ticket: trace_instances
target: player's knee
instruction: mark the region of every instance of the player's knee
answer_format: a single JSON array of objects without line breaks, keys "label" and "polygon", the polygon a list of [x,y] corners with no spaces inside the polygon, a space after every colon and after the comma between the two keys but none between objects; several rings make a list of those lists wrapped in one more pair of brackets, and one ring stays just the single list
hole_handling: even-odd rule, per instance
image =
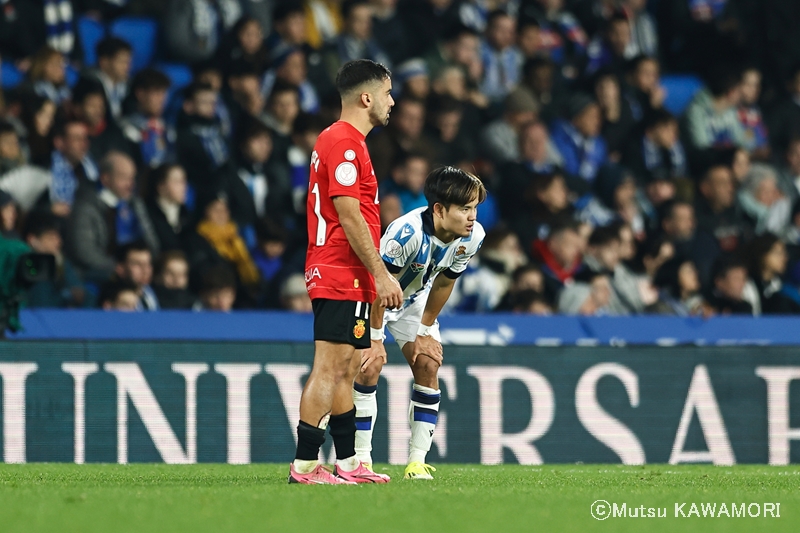
[{"label": "player's knee", "polygon": [[380,375],[383,365],[383,361],[379,359],[380,360],[373,361],[368,368],[364,371],[359,372],[358,377],[358,382],[364,384],[371,384],[377,381]]},{"label": "player's knee", "polygon": [[429,357],[424,355],[421,355],[416,359],[414,367],[416,371],[415,373],[421,376],[432,378],[437,376],[439,367],[439,363]]}]

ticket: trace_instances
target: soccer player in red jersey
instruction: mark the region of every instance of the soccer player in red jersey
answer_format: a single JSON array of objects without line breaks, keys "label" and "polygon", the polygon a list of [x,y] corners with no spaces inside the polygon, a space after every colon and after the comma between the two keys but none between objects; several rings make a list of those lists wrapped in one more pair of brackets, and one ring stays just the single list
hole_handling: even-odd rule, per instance
[{"label": "soccer player in red jersey", "polygon": [[[375,126],[387,126],[392,105],[390,72],[385,66],[368,60],[356,60],[344,64],[337,75],[336,85],[343,104],[340,119],[320,134],[312,154],[307,212],[309,243],[307,251],[305,277],[314,312],[315,357],[312,369],[301,398],[296,457],[290,467],[289,483],[319,484],[386,483],[389,476],[374,473],[357,460],[355,453],[355,409],[352,396],[353,381],[361,365],[361,350],[370,347],[369,320],[371,303],[379,298],[382,305],[392,308],[400,307],[404,298],[399,283],[388,271],[377,250],[380,238],[378,186],[364,138]],[[318,456],[328,426],[333,439],[337,458],[333,473],[319,463]]]}]

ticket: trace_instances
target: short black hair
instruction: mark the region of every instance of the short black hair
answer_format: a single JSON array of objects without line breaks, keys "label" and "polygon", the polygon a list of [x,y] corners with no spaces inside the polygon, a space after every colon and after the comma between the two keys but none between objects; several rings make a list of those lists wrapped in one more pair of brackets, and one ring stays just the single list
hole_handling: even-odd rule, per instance
[{"label": "short black hair", "polygon": [[544,57],[533,57],[525,61],[522,68],[523,78],[529,77],[532,73],[540,68],[546,67],[551,69],[555,68],[555,64],[550,58]]},{"label": "short black hair", "polygon": [[63,137],[65,136],[70,125],[76,124],[80,124],[88,127],[87,123],[82,119],[78,117],[74,116],[67,115],[56,118],[53,128],[53,133],[54,137]]},{"label": "short black hair", "polygon": [[171,84],[169,77],[157,69],[148,67],[142,70],[135,75],[132,84],[132,88],[134,92],[138,90],[168,90]]},{"label": "short black hair", "polygon": [[133,292],[138,294],[139,289],[133,281],[125,280],[114,280],[105,283],[101,288],[99,297],[99,301],[101,308],[106,303],[115,303],[117,299],[122,292]]},{"label": "short black hair", "polygon": [[712,280],[716,281],[726,277],[731,270],[743,268],[747,272],[747,266],[744,260],[737,254],[721,254],[714,262],[712,268]]},{"label": "short black hair", "polygon": [[301,2],[297,1],[284,1],[280,2],[277,2],[277,5],[273,11],[273,19],[276,23],[282,21],[295,14],[304,14],[304,8]]},{"label": "short black hair", "polygon": [[112,37],[107,37],[98,42],[96,46],[96,54],[98,59],[105,58],[112,58],[121,52],[125,52],[132,53],[132,46],[126,41],[117,37],[110,36]]},{"label": "short black hair", "polygon": [[39,237],[46,233],[55,231],[60,233],[61,229],[61,218],[49,211],[37,210],[29,214],[26,221],[23,233],[24,237],[32,236]]},{"label": "short black hair", "polygon": [[357,59],[346,63],[340,68],[336,76],[335,85],[340,96],[344,97],[354,90],[368,83],[381,83],[392,76],[389,69],[382,64],[366,59]]},{"label": "short black hair", "polygon": [[620,242],[620,233],[619,228],[612,226],[607,226],[603,227],[599,227],[595,228],[590,237],[588,243],[589,246],[596,247],[601,247],[606,246],[615,242]]},{"label": "short black hair", "polygon": [[100,95],[105,99],[105,93],[102,84],[98,81],[86,78],[82,78],[76,85],[72,92],[72,102],[75,104],[83,104],[89,96]]},{"label": "short black hair", "polygon": [[741,83],[742,73],[738,68],[728,65],[723,64],[712,69],[709,73],[707,82],[710,93],[716,97],[724,96],[737,87]]},{"label": "short black hair", "polygon": [[490,27],[496,20],[502,17],[508,17],[513,19],[509,13],[505,10],[501,9],[494,9],[487,14],[486,21],[486,28]]},{"label": "short black hair", "polygon": [[551,187],[555,181],[559,179],[564,180],[563,174],[557,171],[534,174],[532,178],[532,185],[533,189],[537,194],[545,191]]},{"label": "short black hair", "polygon": [[658,58],[644,54],[640,54],[628,60],[625,64],[625,71],[629,74],[633,73],[637,71],[641,64],[648,61],[652,61],[658,63]]},{"label": "short black hair", "polygon": [[311,132],[318,134],[324,130],[327,126],[323,119],[318,115],[308,113],[300,112],[293,122],[292,131],[292,135],[299,135]]},{"label": "short black hair", "polygon": [[150,173],[148,177],[149,182],[153,184],[153,192],[161,185],[166,182],[172,169],[177,168],[182,168],[180,164],[176,163],[163,163],[153,170]]},{"label": "short black hair", "polygon": [[565,219],[560,220],[552,226],[546,238],[546,240],[552,239],[564,233],[569,232],[579,234],[580,228],[580,223],[572,219]]},{"label": "short black hair", "polygon": [[433,170],[426,179],[424,187],[424,194],[431,210],[436,202],[448,208],[452,205],[464,206],[476,198],[480,204],[486,199],[487,191],[480,179],[475,175],[451,166],[444,166]]},{"label": "short black hair", "polygon": [[778,236],[770,232],[766,232],[754,238],[749,244],[747,248],[747,256],[750,262],[749,269],[752,276],[760,278],[762,274],[764,259],[770,252],[773,247],[782,240]]},{"label": "short black hair", "polygon": [[277,79],[274,84],[270,93],[267,100],[267,105],[271,105],[279,94],[287,92],[291,92],[295,94],[299,97],[300,95],[299,88],[295,85],[290,83],[283,80]]},{"label": "short black hair", "polygon": [[480,37],[480,33],[474,29],[465,25],[462,22],[448,26],[442,33],[442,40],[445,42],[449,42],[457,40],[466,35],[467,36]]},{"label": "short black hair", "polygon": [[262,136],[266,136],[272,139],[272,134],[270,129],[264,123],[257,119],[251,118],[245,121],[239,131],[240,135],[239,134],[240,145],[244,146],[251,139]]},{"label": "short black hair", "polygon": [[151,250],[144,241],[140,239],[141,240],[136,240],[117,248],[115,252],[115,258],[118,263],[123,263],[127,260],[128,256],[131,252],[136,252],[145,251],[152,254]]}]

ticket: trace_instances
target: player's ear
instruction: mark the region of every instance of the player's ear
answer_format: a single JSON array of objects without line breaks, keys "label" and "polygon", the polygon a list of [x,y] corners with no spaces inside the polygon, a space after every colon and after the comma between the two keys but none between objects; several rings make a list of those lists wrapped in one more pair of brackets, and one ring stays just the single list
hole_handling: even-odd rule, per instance
[{"label": "player's ear", "polygon": [[365,107],[369,107],[371,102],[371,98],[369,94],[370,93],[361,93],[360,98],[361,98],[361,102]]}]

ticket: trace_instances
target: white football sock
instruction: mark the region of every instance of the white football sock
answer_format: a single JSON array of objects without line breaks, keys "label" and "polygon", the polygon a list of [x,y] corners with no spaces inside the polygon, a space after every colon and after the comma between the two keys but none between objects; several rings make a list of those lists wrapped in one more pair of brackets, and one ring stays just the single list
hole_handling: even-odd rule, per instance
[{"label": "white football sock", "polygon": [[414,383],[411,398],[409,412],[409,419],[411,427],[411,433],[409,463],[416,462],[424,463],[427,454],[430,449],[437,420],[440,403],[441,391]]},{"label": "white football sock", "polygon": [[355,382],[353,393],[353,399],[356,410],[356,428],[355,447],[356,457],[361,461],[367,463],[372,464],[372,459],[371,455],[372,447],[372,438],[378,411],[376,393],[377,386],[368,387]]},{"label": "white football sock", "polygon": [[316,468],[319,463],[317,460],[308,460],[294,459],[293,463],[295,471],[300,474],[307,474],[311,472]]}]

